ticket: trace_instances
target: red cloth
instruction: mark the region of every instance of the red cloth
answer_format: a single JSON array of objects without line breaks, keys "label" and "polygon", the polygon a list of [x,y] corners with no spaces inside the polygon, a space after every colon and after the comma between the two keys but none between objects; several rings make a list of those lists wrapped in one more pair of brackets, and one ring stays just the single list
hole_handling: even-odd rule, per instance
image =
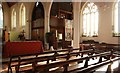
[{"label": "red cloth", "polygon": [[32,54],[39,53],[43,52],[42,46],[42,42],[38,41],[33,42],[35,41],[28,41],[30,42],[27,41],[25,42],[6,42],[3,54],[3,57],[9,57],[19,55],[23,55]]}]

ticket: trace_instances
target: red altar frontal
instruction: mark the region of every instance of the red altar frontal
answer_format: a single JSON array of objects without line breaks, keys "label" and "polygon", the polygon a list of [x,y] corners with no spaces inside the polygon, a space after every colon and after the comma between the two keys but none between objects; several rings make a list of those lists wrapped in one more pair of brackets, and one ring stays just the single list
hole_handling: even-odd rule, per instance
[{"label": "red altar frontal", "polygon": [[25,55],[30,54],[34,54],[43,52],[43,48],[42,43],[41,41],[21,41],[19,42],[6,42],[6,43],[3,50],[3,58],[14,56]]}]

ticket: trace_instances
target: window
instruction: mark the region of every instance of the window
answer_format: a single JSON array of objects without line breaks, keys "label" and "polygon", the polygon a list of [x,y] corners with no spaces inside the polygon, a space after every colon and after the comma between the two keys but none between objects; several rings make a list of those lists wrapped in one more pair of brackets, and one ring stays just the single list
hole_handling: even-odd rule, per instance
[{"label": "window", "polygon": [[0,28],[3,28],[3,16],[2,5],[0,3]]},{"label": "window", "polygon": [[93,3],[87,3],[84,7],[82,13],[82,24],[83,26],[82,27],[83,31],[82,36],[90,37],[94,36],[98,36],[98,15],[99,15],[98,11],[98,7]]},{"label": "window", "polygon": [[21,25],[24,26],[25,26],[26,22],[26,9],[24,5],[25,4],[21,4],[20,13],[20,17]]},{"label": "window", "polygon": [[16,26],[16,12],[13,8],[12,15],[12,28],[15,28]]},{"label": "window", "polygon": [[117,28],[120,28],[120,26],[117,24],[119,24],[118,17],[119,16],[118,13],[119,9],[118,8],[119,3],[117,3],[119,2],[115,3],[113,10],[114,8],[113,13],[113,36],[120,36],[120,29]]}]

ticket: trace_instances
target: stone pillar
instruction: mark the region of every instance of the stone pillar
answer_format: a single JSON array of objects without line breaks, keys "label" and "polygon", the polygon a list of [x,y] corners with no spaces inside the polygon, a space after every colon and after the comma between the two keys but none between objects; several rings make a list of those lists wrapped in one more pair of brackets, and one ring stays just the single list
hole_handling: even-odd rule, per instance
[{"label": "stone pillar", "polygon": [[46,49],[50,48],[49,47],[48,42],[47,44],[46,39],[45,35],[46,37],[46,32],[50,32],[50,22],[49,24],[50,20],[50,13],[52,2],[47,2],[43,4],[44,6],[45,13],[44,26],[44,40],[45,44],[44,42],[45,48]]},{"label": "stone pillar", "polygon": [[74,2],[73,5],[73,24],[74,28],[74,32],[73,36],[74,34],[73,39],[73,48],[79,48],[80,34],[80,7],[81,3],[79,2]]}]

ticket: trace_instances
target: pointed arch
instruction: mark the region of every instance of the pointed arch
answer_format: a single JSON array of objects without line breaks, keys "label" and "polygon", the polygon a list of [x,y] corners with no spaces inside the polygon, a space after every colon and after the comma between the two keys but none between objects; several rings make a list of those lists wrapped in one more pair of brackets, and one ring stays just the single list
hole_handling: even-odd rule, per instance
[{"label": "pointed arch", "polygon": [[26,24],[26,8],[24,4],[22,3],[20,7],[20,26],[25,26]]},{"label": "pointed arch", "polygon": [[43,2],[36,2],[33,9],[32,13],[32,17],[31,21],[32,19],[31,30],[31,34],[32,40],[40,40],[44,42],[44,17],[45,19],[44,14],[44,7],[42,3]]},{"label": "pointed arch", "polygon": [[85,4],[82,9],[82,33],[83,31],[82,36],[92,37],[93,36],[98,36],[98,23],[99,17],[99,13],[97,5],[93,4],[95,3],[88,2],[86,3]]},{"label": "pointed arch", "polygon": [[11,20],[12,24],[11,22],[12,26],[11,25],[12,29],[15,28],[16,28],[16,10],[14,8],[12,11],[11,17],[12,16]]}]

